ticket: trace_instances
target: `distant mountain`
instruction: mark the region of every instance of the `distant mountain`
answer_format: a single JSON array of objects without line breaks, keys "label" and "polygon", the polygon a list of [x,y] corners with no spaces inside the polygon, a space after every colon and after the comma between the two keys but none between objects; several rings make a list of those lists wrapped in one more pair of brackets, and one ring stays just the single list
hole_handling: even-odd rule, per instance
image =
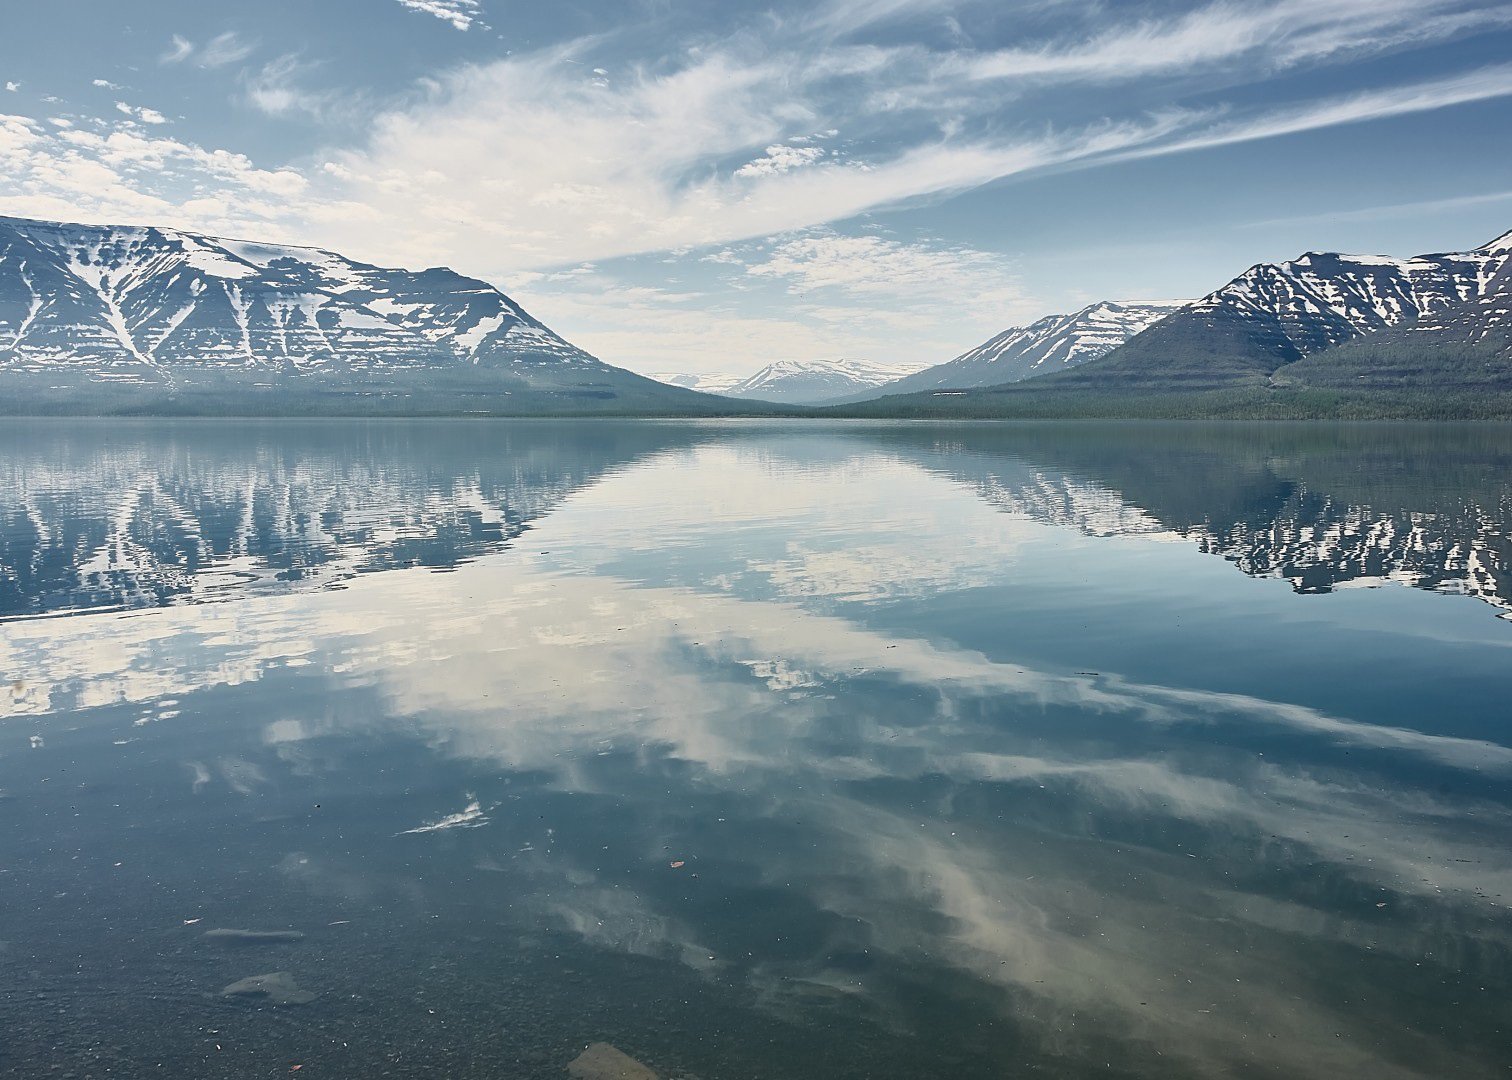
[{"label": "distant mountain", "polygon": [[731,397],[791,404],[819,404],[867,392],[894,381],[915,369],[905,366],[881,364],[861,359],[778,361],[719,392]]},{"label": "distant mountain", "polygon": [[364,410],[444,409],[517,412],[637,409],[706,412],[720,404],[607,365],[560,337],[493,286],[445,268],[412,271],[372,266],[323,250],[214,238],[169,229],[78,225],[0,217],[0,399],[7,411],[84,411],[237,409],[322,410],[360,404]]},{"label": "distant mountain", "polygon": [[720,373],[651,373],[647,377],[671,386],[694,390],[703,393],[721,395],[727,394],[731,388],[743,381],[741,377]]},{"label": "distant mountain", "polygon": [[943,389],[958,389],[1004,384],[1058,371],[1101,357],[1191,301],[1177,301],[1099,302],[1071,314],[1049,315],[1025,327],[1012,327],[955,359],[886,384],[878,393],[892,394]]}]

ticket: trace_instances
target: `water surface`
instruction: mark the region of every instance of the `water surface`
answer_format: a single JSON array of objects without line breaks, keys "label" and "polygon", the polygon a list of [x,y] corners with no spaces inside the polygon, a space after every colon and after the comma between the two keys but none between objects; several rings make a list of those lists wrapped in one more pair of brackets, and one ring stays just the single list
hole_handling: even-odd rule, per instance
[{"label": "water surface", "polygon": [[[556,1077],[588,1042],[609,1041],[668,1077],[773,1078],[1080,1076],[1494,1077],[1512,1067],[1512,731],[1511,431],[1450,426],[894,425],[426,422],[422,423],[10,423],[0,439],[0,1012],[0,1074],[95,1076],[341,1076]],[[286,972],[287,1001],[221,994],[241,979]]]}]

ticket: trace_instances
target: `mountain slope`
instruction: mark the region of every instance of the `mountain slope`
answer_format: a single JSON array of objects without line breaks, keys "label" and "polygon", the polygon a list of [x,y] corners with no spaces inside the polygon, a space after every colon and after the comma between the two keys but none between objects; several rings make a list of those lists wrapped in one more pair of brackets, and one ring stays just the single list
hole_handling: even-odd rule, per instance
[{"label": "mountain slope", "polygon": [[66,410],[71,403],[90,410],[233,407],[252,394],[261,409],[302,408],[315,399],[391,398],[386,408],[420,407],[550,411],[566,408],[655,408],[699,412],[729,407],[607,365],[561,338],[492,286],[441,267],[417,272],[362,264],[329,251],[213,238],[168,229],[77,225],[0,217],[0,381],[6,409]]},{"label": "mountain slope", "polygon": [[944,389],[962,389],[1015,382],[1075,366],[1100,357],[1186,305],[1190,301],[1154,301],[1124,302],[1104,301],[1072,313],[1047,316],[1027,326],[1011,328],[957,358],[887,384],[879,392],[893,394]]},{"label": "mountain slope", "polygon": [[794,404],[817,404],[866,392],[890,383],[909,372],[910,368],[881,364],[859,359],[778,361],[721,391],[731,397]]}]

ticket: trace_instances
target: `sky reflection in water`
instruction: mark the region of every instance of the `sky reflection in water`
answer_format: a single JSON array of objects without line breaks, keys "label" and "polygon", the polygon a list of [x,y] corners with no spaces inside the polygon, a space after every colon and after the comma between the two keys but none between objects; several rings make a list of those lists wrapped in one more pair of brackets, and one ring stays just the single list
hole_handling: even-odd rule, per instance
[{"label": "sky reflection in water", "polygon": [[[673,1076],[994,1076],[1019,1066],[1061,1075],[1493,1076],[1505,1069],[1512,876],[1506,546],[1508,440],[1472,429],[1286,429],[1049,425],[1018,428],[465,424],[144,425],[5,436],[0,670],[11,684],[0,746],[0,898],[11,917],[0,938],[0,1066],[146,1075],[162,1061],[190,1075],[249,1075],[297,1062],[339,1074],[556,1076],[586,1041],[609,1040]],[[258,1009],[215,996],[237,978],[285,969],[317,997],[310,1005]],[[303,940],[226,949],[200,936],[209,927],[300,930]]]}]

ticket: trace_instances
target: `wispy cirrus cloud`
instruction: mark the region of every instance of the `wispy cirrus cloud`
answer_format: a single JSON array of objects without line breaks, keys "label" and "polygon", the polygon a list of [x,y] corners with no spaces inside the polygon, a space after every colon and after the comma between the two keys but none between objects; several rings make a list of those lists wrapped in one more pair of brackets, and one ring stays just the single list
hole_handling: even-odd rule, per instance
[{"label": "wispy cirrus cloud", "polygon": [[1114,82],[1171,72],[1191,73],[1240,64],[1236,74],[1263,73],[1346,54],[1366,54],[1445,40],[1467,31],[1512,24],[1512,8],[1467,3],[1462,0],[1285,0],[1269,4],[1223,1],[1165,18],[1145,18],[1107,28],[1076,41],[1056,40],[988,51],[954,53],[944,67],[973,80],[1041,80]]},{"label": "wispy cirrus cloud", "polygon": [[175,34],[171,36],[169,47],[159,57],[159,62],[165,64],[173,64],[180,63],[188,59],[194,52],[194,43],[180,35]]},{"label": "wispy cirrus cloud", "polygon": [[256,50],[256,44],[247,41],[234,32],[225,32],[200,45],[178,34],[171,36],[169,48],[159,55],[159,63],[166,65],[180,64],[192,61],[198,67],[209,69],[224,67],[245,60]]},{"label": "wispy cirrus cloud", "polygon": [[1345,95],[1270,110],[1204,127],[1178,139],[1116,155],[1121,159],[1181,153],[1417,113],[1429,112],[1464,104],[1512,96],[1512,63],[1483,68],[1451,77]]},{"label": "wispy cirrus cloud", "polygon": [[1330,225],[1342,222],[1370,222],[1422,216],[1451,212],[1463,209],[1512,202],[1512,190],[1505,190],[1442,198],[1342,209],[1267,219],[1246,223],[1243,227],[1256,229],[1295,225]]},{"label": "wispy cirrus cloud", "polygon": [[893,306],[934,306],[940,301],[972,297],[972,302],[1001,311],[1024,299],[1015,269],[1005,257],[959,245],[905,241],[878,235],[849,236],[827,229],[814,229],[804,234],[782,238],[745,270],[750,276],[783,282],[792,293],[825,292],[887,301]]}]

